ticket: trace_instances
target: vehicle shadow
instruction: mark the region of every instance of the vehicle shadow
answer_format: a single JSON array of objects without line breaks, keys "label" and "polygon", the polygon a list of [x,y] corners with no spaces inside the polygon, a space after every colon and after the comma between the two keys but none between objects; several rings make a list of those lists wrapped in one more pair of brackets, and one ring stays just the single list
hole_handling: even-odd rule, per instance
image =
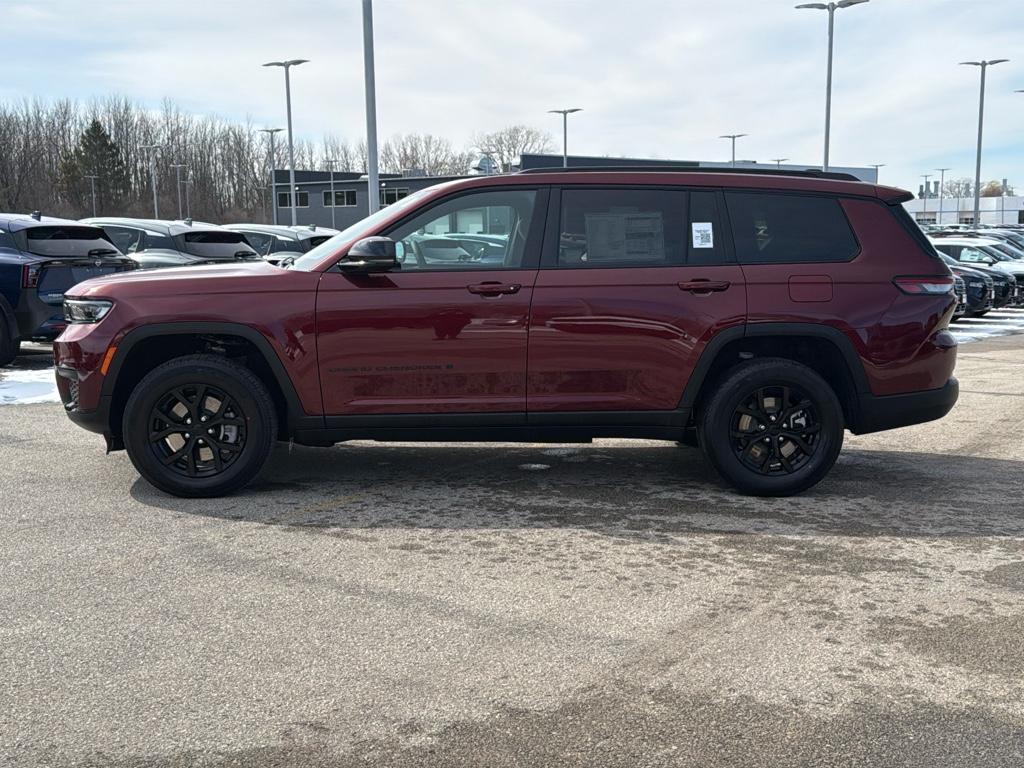
[{"label": "vehicle shadow", "polygon": [[964,456],[847,449],[824,482],[800,496],[781,499],[742,497],[723,486],[700,452],[663,443],[623,442],[578,446],[352,443],[325,450],[283,445],[276,448],[261,478],[239,494],[221,499],[180,499],[161,493],[140,478],[130,490],[136,500],[147,505],[183,513],[329,533],[375,528],[486,529],[576,528],[614,537],[655,538],[690,533],[954,537],[1024,537],[1024,506],[1021,502],[1024,462]]}]

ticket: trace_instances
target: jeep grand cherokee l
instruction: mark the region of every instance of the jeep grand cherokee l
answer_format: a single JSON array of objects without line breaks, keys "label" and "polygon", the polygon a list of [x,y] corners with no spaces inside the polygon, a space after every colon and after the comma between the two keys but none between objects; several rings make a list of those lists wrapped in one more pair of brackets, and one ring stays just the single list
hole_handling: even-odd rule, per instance
[{"label": "jeep grand cherokee l", "polygon": [[[159,489],[183,496],[211,496],[236,490],[258,475],[276,439],[320,447],[355,439],[585,442],[602,437],[648,438],[699,444],[722,477],[746,494],[781,495],[799,492],[822,480],[837,458],[846,429],[864,434],[945,416],[957,399],[956,342],[946,328],[955,306],[953,275],[901,206],[910,193],[833,174],[644,169],[560,170],[456,180],[423,190],[377,212],[282,268],[263,263],[146,271],[87,281],[71,291],[66,302],[70,324],[55,344],[56,376],[66,411],[75,422],[104,435],[109,449],[125,448],[140,474]],[[501,259],[467,250],[454,259],[436,259],[425,244],[486,234],[502,244]]]}]

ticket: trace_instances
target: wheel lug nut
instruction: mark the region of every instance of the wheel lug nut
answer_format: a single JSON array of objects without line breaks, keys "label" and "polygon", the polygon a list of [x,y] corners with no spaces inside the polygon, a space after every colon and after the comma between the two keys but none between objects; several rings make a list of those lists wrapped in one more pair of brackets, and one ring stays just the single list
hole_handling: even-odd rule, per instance
[{"label": "wheel lug nut", "polygon": [[189,433],[185,433],[184,437],[185,437],[186,440],[190,439],[190,437],[191,437]]},{"label": "wheel lug nut", "polygon": [[206,422],[207,421],[207,417],[206,416],[202,416],[201,419],[202,422]]}]

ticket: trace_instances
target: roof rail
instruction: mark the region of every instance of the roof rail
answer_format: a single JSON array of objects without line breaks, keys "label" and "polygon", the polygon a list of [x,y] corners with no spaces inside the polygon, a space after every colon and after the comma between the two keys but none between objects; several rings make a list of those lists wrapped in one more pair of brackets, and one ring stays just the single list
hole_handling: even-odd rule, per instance
[{"label": "roof rail", "polygon": [[760,175],[825,179],[861,182],[863,181],[850,173],[826,172],[814,169],[801,170],[719,167],[709,167],[666,165],[662,166],[646,165],[635,166],[623,165],[615,166],[545,167],[525,169],[517,172],[521,174],[583,173],[617,172],[680,173]]}]

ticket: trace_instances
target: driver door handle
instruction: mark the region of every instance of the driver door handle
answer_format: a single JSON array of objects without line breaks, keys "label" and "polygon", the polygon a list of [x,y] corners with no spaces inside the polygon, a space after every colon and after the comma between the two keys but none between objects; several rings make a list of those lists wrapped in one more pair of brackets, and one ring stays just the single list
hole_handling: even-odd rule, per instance
[{"label": "driver door handle", "polygon": [[696,279],[691,281],[679,282],[678,285],[679,289],[685,291],[697,294],[702,294],[725,291],[730,287],[730,281],[716,281],[704,279]]},{"label": "driver door handle", "polygon": [[521,284],[508,284],[497,282],[485,282],[483,283],[468,285],[467,290],[471,293],[482,296],[491,297],[505,295],[510,295],[518,293],[521,288]]}]

